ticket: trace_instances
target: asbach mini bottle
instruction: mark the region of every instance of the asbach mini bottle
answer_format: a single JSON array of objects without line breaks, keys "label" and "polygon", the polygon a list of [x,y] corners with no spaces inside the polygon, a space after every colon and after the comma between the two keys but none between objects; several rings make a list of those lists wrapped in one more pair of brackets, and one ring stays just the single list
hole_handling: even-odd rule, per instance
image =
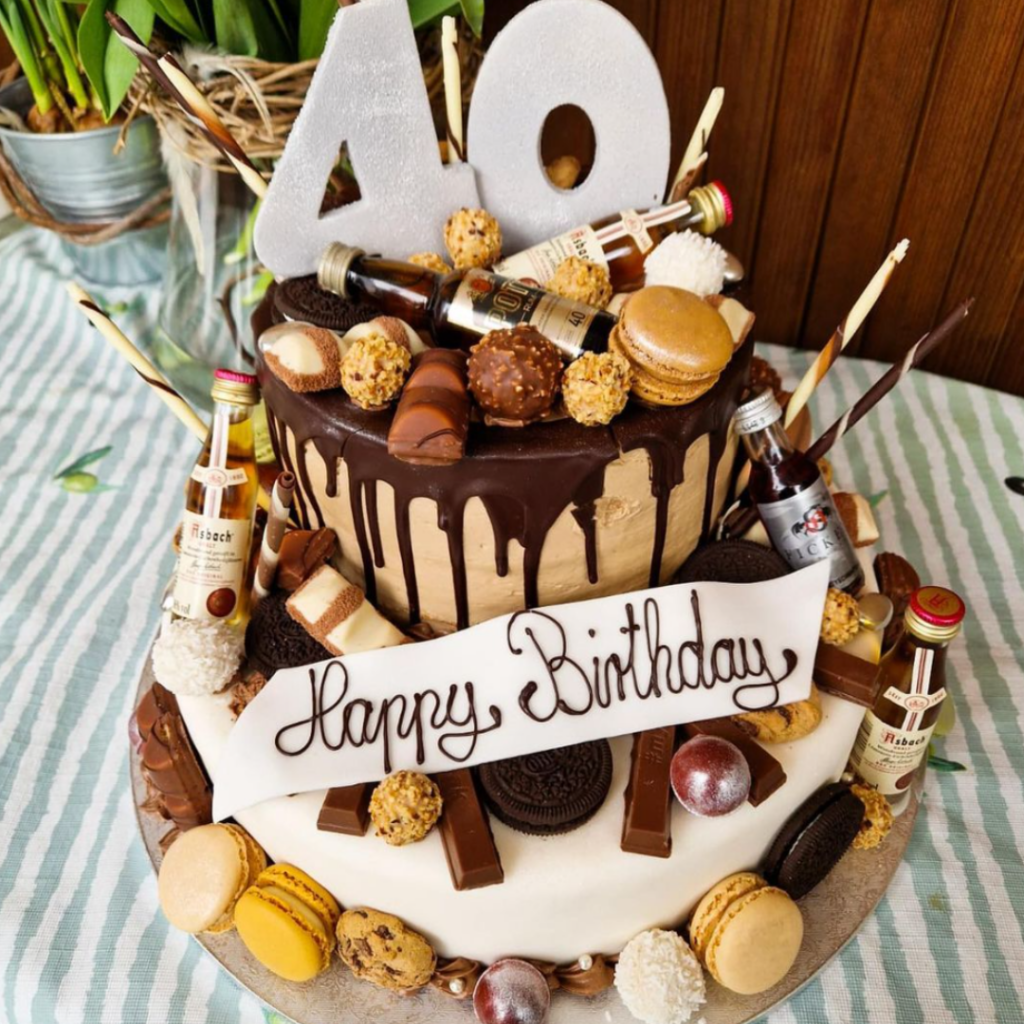
[{"label": "asbach mini bottle", "polygon": [[249,603],[248,570],[258,483],[252,412],[260,397],[255,376],[219,368],[215,372],[212,393],[214,411],[210,431],[188,480],[172,608],[174,615],[194,619],[216,619],[240,624],[248,619]]},{"label": "asbach mini bottle", "polygon": [[783,426],[781,409],[771,390],[765,390],[739,408],[735,416],[736,430],[742,437],[751,463],[749,489],[762,522],[774,546],[792,568],[799,569],[826,559],[830,562],[830,586],[852,593],[858,592],[864,585],[864,575],[852,543],[832,500],[831,494],[815,462],[794,448]]},{"label": "asbach mini bottle", "polygon": [[894,810],[901,810],[914,775],[925,755],[946,698],[946,656],[948,644],[959,633],[965,613],[964,603],[955,592],[937,586],[924,586],[911,595],[905,614],[903,635],[880,663],[879,695],[862,722],[851,757],[850,767],[866,782],[894,801]]}]

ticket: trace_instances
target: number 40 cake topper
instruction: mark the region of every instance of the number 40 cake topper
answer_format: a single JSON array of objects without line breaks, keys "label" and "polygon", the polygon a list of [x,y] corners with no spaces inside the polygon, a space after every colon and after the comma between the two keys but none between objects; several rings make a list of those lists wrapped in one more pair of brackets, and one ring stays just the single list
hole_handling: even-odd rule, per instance
[{"label": "number 40 cake topper", "polygon": [[[322,251],[335,240],[399,258],[418,251],[443,251],[442,226],[450,214],[461,207],[485,206],[502,224],[507,251],[513,252],[624,207],[648,208],[662,201],[669,171],[670,131],[668,107],[657,63],[640,34],[625,17],[600,0],[538,0],[512,19],[493,42],[481,67],[472,97],[467,136],[468,164],[442,164],[406,0],[363,0],[338,10],[318,68],[275,171],[255,227],[258,258],[279,278],[315,273]],[[559,189],[546,177],[539,140],[548,114],[566,103],[581,107],[593,125],[596,144],[594,165],[584,182],[570,190]],[[321,214],[323,191],[344,142],[351,160],[362,198],[341,208]]]}]

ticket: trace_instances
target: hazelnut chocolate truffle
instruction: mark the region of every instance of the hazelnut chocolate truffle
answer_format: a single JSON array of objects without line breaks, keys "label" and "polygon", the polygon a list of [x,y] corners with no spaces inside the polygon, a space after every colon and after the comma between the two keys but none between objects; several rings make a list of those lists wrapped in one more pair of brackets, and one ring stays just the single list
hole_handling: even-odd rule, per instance
[{"label": "hazelnut chocolate truffle", "polygon": [[429,777],[417,772],[402,770],[388,776],[374,789],[369,806],[369,814],[376,828],[376,834],[384,839],[389,845],[400,846],[420,841],[427,835],[440,816],[442,805],[442,800],[438,786]]},{"label": "hazelnut chocolate truffle", "polygon": [[573,419],[586,426],[603,425],[607,424],[624,409],[628,399],[631,383],[631,371],[629,363],[623,356],[611,352],[599,353],[587,352],[568,366],[563,374],[562,389],[566,410]]},{"label": "hazelnut chocolate truffle", "polygon": [[375,333],[358,339],[345,354],[341,366],[342,386],[351,399],[363,409],[377,409],[386,405],[396,397],[401,390],[411,364],[411,357],[408,348],[398,344],[381,334]]},{"label": "hazelnut chocolate truffle", "polygon": [[821,638],[825,643],[840,646],[853,639],[859,631],[859,604],[853,596],[835,588],[828,588],[821,626]]},{"label": "hazelnut chocolate truffle", "polygon": [[587,304],[604,310],[611,300],[613,292],[607,268],[597,263],[571,255],[560,263],[545,287],[547,291],[565,298]]},{"label": "hazelnut chocolate truffle", "polygon": [[562,369],[562,362],[557,348],[536,329],[527,325],[520,325],[515,328],[490,332],[472,349],[468,365],[469,386],[476,400],[484,412],[500,421],[525,423],[538,418],[550,409],[558,393]]},{"label": "hazelnut chocolate truffle", "polygon": [[485,210],[463,208],[451,215],[445,225],[444,232],[445,245],[456,269],[461,270],[491,266],[500,258],[502,246],[502,233],[497,220]]},{"label": "hazelnut chocolate truffle", "polygon": [[437,252],[419,252],[411,255],[407,258],[407,262],[414,264],[441,274],[447,274],[452,273],[452,269]]}]

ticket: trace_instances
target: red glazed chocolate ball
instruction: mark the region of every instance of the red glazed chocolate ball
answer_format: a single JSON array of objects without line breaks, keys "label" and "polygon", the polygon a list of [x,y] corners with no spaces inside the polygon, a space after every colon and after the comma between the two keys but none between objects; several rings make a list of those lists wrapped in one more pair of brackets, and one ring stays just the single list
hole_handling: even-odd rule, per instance
[{"label": "red glazed chocolate ball", "polygon": [[746,760],[738,748],[727,740],[712,736],[696,736],[682,745],[672,759],[670,773],[671,784],[676,797],[686,810],[695,815],[705,817],[716,817],[731,813],[740,807],[748,797],[751,781],[750,771]]},{"label": "red glazed chocolate ball", "polygon": [[513,329],[492,331],[473,347],[468,363],[468,382],[474,397],[483,410],[496,419],[527,422],[541,416],[551,408],[559,392],[562,370],[562,362],[557,348],[535,329],[527,325],[520,325]]},{"label": "red glazed chocolate ball", "polygon": [[483,1024],[541,1024],[546,1019],[550,1005],[550,989],[542,973],[530,963],[516,959],[504,959],[496,962],[483,972],[476,984],[473,995],[473,1005],[477,1019]]}]

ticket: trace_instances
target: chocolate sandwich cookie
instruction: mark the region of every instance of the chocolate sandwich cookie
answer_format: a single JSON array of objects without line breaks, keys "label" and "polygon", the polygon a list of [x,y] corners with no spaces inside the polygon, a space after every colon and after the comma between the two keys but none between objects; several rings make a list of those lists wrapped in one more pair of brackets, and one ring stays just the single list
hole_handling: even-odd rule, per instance
[{"label": "chocolate sandwich cookie", "polygon": [[332,654],[311,636],[302,625],[294,620],[288,613],[285,605],[289,595],[285,592],[276,592],[257,602],[246,631],[245,646],[250,665],[256,667],[268,677],[277,670],[301,666],[332,658]]},{"label": "chocolate sandwich cookie", "polygon": [[553,835],[567,833],[583,825],[600,807],[608,794],[612,773],[611,748],[605,739],[485,764],[479,771],[479,780],[488,804],[498,819],[515,830],[529,835]]},{"label": "chocolate sandwich cookie", "polygon": [[706,544],[697,549],[676,572],[672,582],[681,583],[712,582],[737,583],[752,583],[768,581],[788,574],[791,570],[784,559],[772,549],[750,541],[740,540],[726,540]]},{"label": "chocolate sandwich cookie", "polygon": [[274,288],[273,298],[277,321],[283,319],[307,322],[319,327],[343,332],[357,325],[371,320],[380,315],[380,310],[368,304],[351,302],[318,286],[316,274],[284,280]]},{"label": "chocolate sandwich cookie", "polygon": [[790,818],[779,833],[765,858],[763,874],[770,883],[784,890],[794,899],[799,899],[820,883],[838,862],[859,833],[864,815],[864,805],[845,783],[833,783],[815,792]]}]

